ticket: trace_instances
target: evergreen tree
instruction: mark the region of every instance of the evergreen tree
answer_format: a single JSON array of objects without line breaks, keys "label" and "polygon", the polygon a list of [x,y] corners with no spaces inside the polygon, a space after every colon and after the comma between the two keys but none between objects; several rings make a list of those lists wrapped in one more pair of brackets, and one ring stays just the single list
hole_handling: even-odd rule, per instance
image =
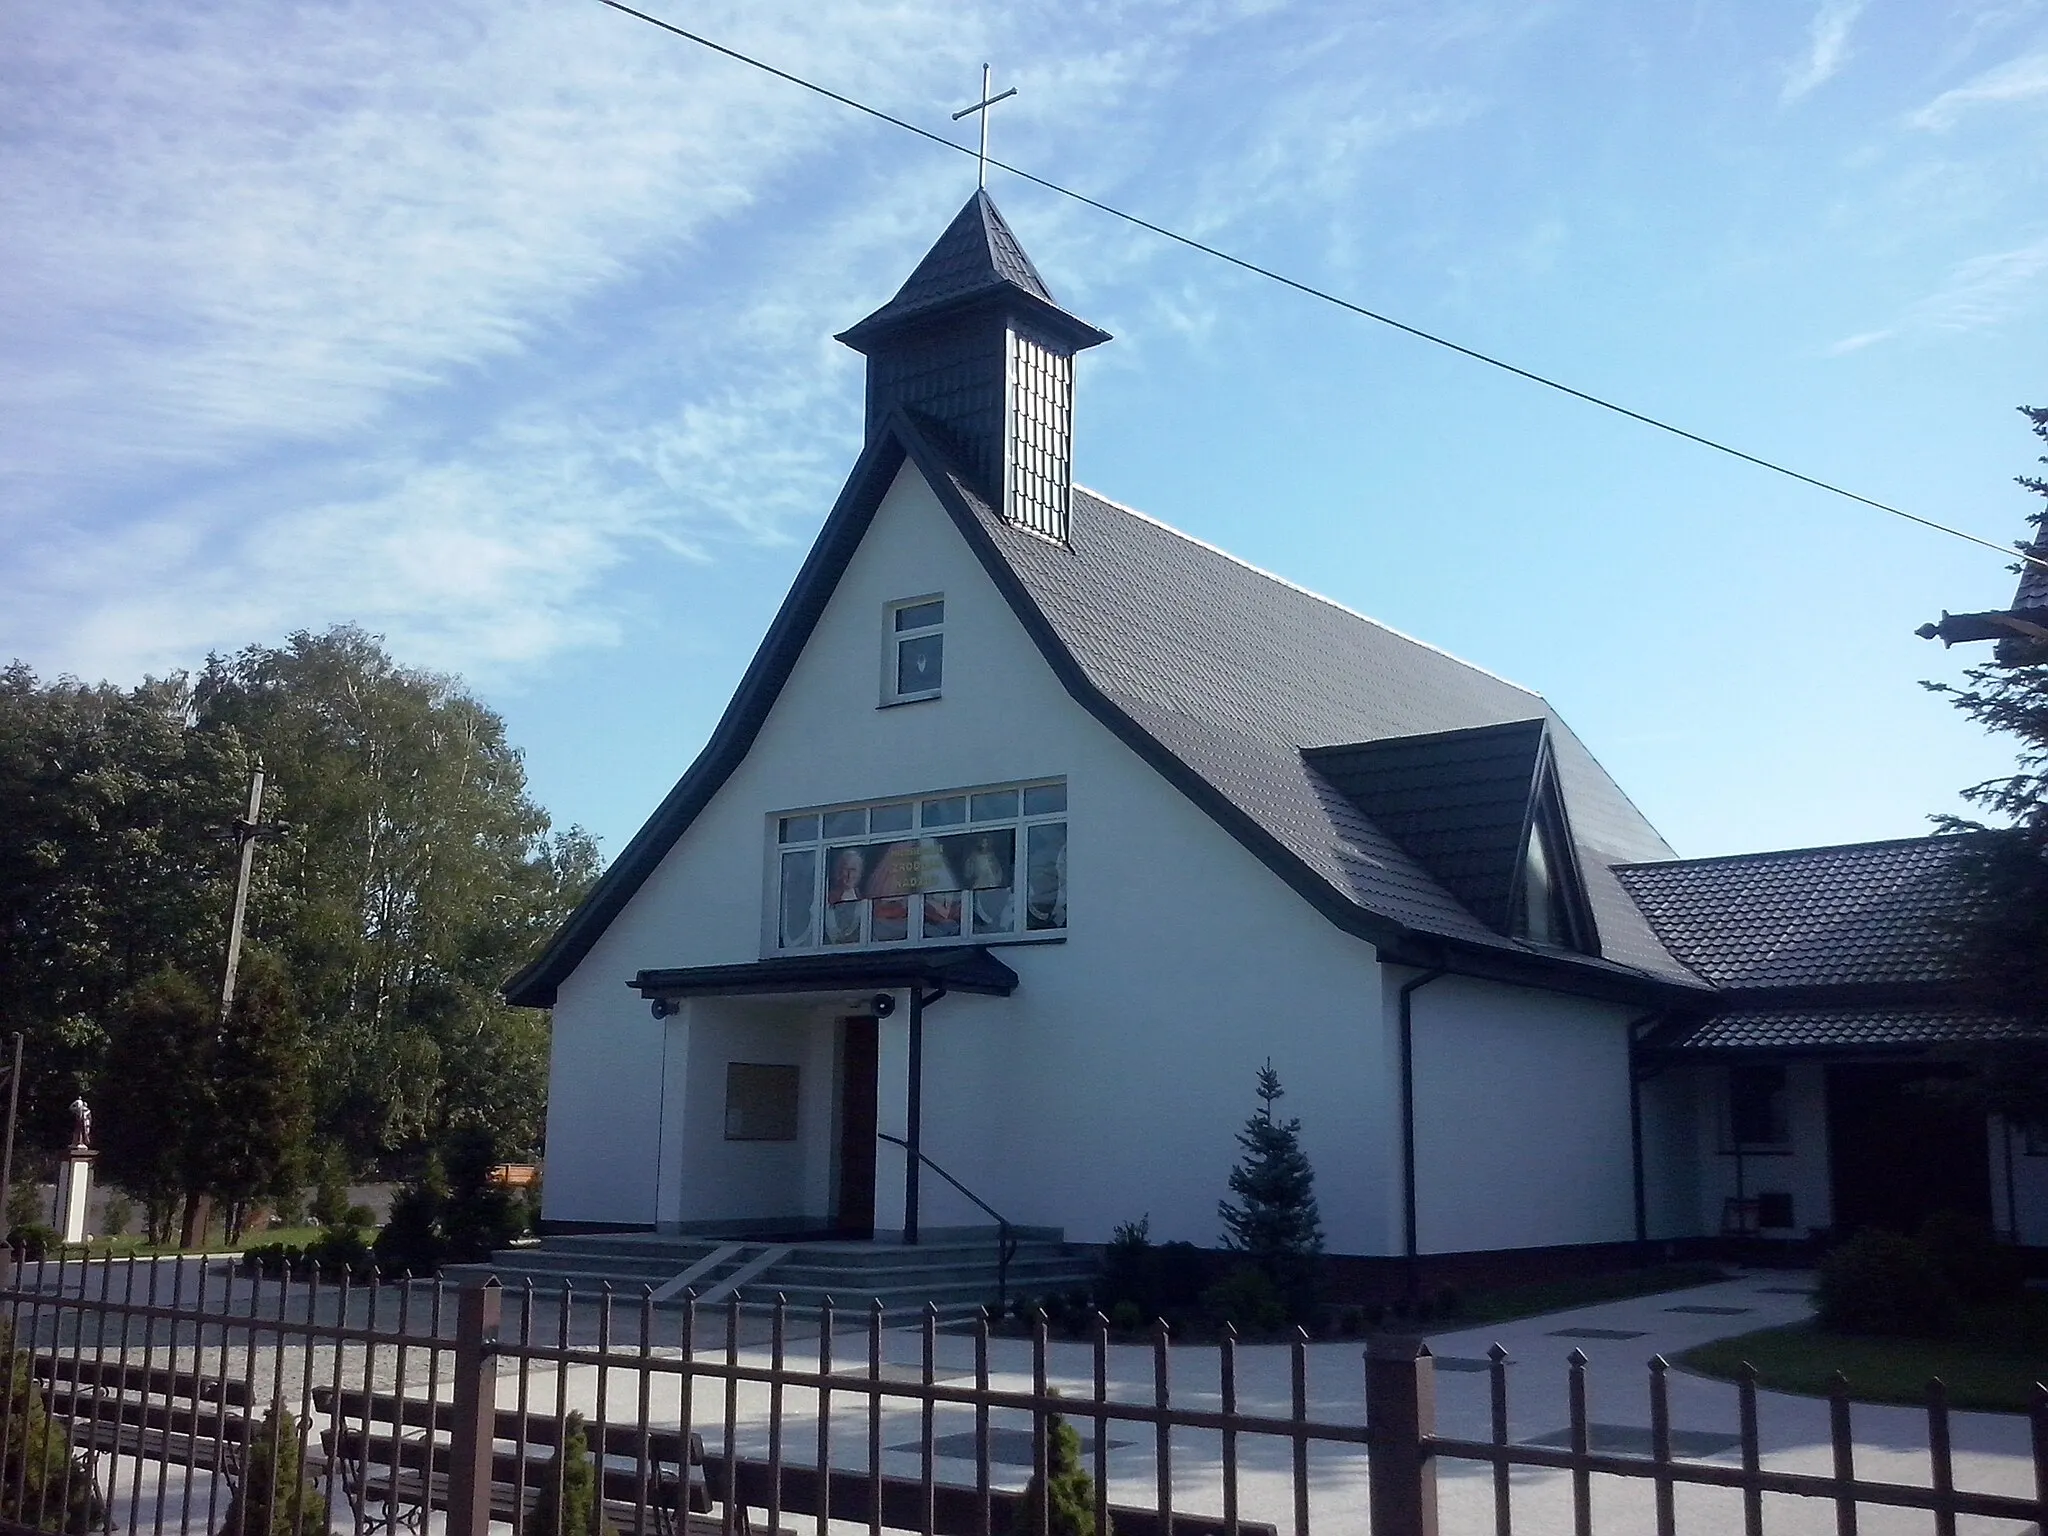
[{"label": "evergreen tree", "polygon": [[385,1225],[375,1238],[376,1259],[386,1272],[425,1277],[436,1272],[446,1253],[442,1223],[448,1203],[449,1185],[438,1154],[430,1154],[419,1177],[404,1184],[393,1198]]},{"label": "evergreen tree", "polygon": [[[2030,1025],[2037,1039],[1983,1048],[1975,1053],[1975,1089],[1985,1108],[2018,1121],[2048,1124],[2048,644],[2002,642],[1997,660],[1968,668],[1963,685],[1926,684],[1987,730],[2013,737],[2019,750],[2014,773],[1966,789],[1963,797],[1990,819],[1939,818],[1943,830],[1971,834],[1958,844],[1957,859],[1972,892],[1948,926],[1963,984],[1977,1003]],[[2033,552],[2048,550],[2048,506],[2029,516],[2036,529]],[[2048,443],[2048,408],[2021,407],[2037,437]],[[2021,476],[2017,482],[2035,494],[2048,498],[2048,478]]]},{"label": "evergreen tree", "polygon": [[97,1093],[96,1133],[106,1177],[142,1197],[151,1241],[168,1241],[178,1205],[195,1184],[192,1150],[213,1125],[212,1084],[209,1062],[217,1004],[216,995],[181,971],[166,969],[147,979],[121,999],[112,1017],[108,1050]]},{"label": "evergreen tree", "polygon": [[[1035,1471],[1016,1508],[1011,1530],[1012,1536],[1038,1536],[1041,1503],[1048,1504],[1048,1528],[1052,1536],[1096,1536],[1096,1485],[1082,1462],[1079,1434],[1059,1414],[1047,1415],[1047,1481],[1042,1485]],[[1101,1536],[1113,1536],[1113,1521],[1103,1529]]]},{"label": "evergreen tree", "polygon": [[303,1467],[298,1427],[290,1412],[274,1404],[254,1433],[255,1438],[247,1450],[242,1475],[218,1529],[218,1536],[304,1536],[327,1531],[325,1501]]},{"label": "evergreen tree", "polygon": [[0,1355],[7,1378],[0,1410],[6,1421],[4,1445],[0,1445],[0,1523],[77,1536],[100,1529],[108,1511],[85,1467],[74,1462],[67,1428],[49,1414],[32,1373],[29,1351],[14,1348],[11,1326],[0,1320]]},{"label": "evergreen tree", "polygon": [[307,1042],[285,970],[271,954],[253,950],[243,957],[233,1007],[216,1041],[210,1065],[211,1113],[196,1161],[201,1188],[228,1206],[230,1243],[238,1241],[251,1202],[279,1188],[298,1184],[309,1153],[310,1111],[306,1072]]},{"label": "evergreen tree", "polygon": [[1273,1108],[1284,1092],[1269,1058],[1258,1074],[1259,1106],[1236,1137],[1243,1154],[1229,1176],[1229,1187],[1236,1200],[1219,1202],[1219,1215],[1225,1229],[1224,1247],[1245,1255],[1290,1301],[1290,1310],[1298,1313],[1306,1306],[1313,1279],[1313,1260],[1322,1250],[1323,1239],[1310,1164],[1300,1145],[1300,1120],[1277,1120]]},{"label": "evergreen tree", "polygon": [[583,1414],[573,1410],[567,1417],[555,1456],[540,1474],[537,1500],[521,1526],[522,1536],[616,1536],[615,1530],[604,1517],[595,1468],[590,1458]]},{"label": "evergreen tree", "polygon": [[493,1176],[499,1161],[493,1137],[483,1127],[467,1127],[451,1136],[446,1152],[447,1196],[441,1216],[441,1230],[445,1245],[444,1262],[480,1262],[524,1234],[526,1224],[521,1203],[510,1190],[495,1182]]}]

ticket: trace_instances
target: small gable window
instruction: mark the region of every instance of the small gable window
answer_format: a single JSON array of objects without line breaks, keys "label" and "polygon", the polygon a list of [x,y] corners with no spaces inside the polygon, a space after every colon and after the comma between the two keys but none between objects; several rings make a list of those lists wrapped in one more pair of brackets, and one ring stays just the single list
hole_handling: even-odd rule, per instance
[{"label": "small gable window", "polygon": [[939,697],[943,678],[945,602],[942,596],[929,596],[891,603],[886,610],[884,669],[882,701],[885,705]]},{"label": "small gable window", "polygon": [[1514,898],[1512,935],[1531,943],[1553,947],[1586,950],[1588,946],[1567,885],[1570,867],[1557,825],[1545,805],[1530,825]]}]

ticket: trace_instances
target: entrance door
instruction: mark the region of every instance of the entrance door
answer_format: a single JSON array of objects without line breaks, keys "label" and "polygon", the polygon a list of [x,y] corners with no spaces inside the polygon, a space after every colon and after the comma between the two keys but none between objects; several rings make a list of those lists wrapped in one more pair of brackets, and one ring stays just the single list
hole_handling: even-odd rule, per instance
[{"label": "entrance door", "polygon": [[873,1236],[876,1168],[878,1025],[874,1017],[849,1017],[843,1020],[839,1105],[840,1141],[838,1153],[839,1176],[834,1225],[842,1234],[864,1238]]},{"label": "entrance door", "polygon": [[1834,1226],[1841,1232],[1872,1225],[1910,1232],[1930,1215],[1946,1209],[1987,1225],[1991,1217],[1988,1134],[1985,1117],[1969,1107],[1927,1092],[1924,1086],[1937,1078],[1938,1070],[1904,1065],[1849,1064],[1829,1067],[1826,1078]]}]

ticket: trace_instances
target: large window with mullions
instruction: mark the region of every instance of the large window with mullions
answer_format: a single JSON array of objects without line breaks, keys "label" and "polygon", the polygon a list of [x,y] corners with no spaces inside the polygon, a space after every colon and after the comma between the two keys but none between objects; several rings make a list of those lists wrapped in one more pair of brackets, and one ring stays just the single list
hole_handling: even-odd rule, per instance
[{"label": "large window with mullions", "polygon": [[777,948],[784,950],[919,943],[976,942],[1062,933],[1067,927],[1066,788],[1064,781],[1048,781],[783,814],[773,819]]}]

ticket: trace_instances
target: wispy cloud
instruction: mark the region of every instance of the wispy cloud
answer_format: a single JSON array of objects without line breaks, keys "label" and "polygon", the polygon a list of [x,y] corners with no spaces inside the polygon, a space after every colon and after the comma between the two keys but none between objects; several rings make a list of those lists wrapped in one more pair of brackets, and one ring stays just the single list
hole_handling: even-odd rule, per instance
[{"label": "wispy cloud", "polygon": [[1935,131],[1946,129],[1967,113],[1978,107],[2048,98],[2048,48],[2021,55],[1980,74],[1962,86],[1945,91],[1908,116],[1907,121],[1913,127]]},{"label": "wispy cloud", "polygon": [[[964,190],[961,165],[927,154],[850,155],[875,134],[860,120],[598,8],[519,0],[424,10],[379,0],[290,7],[226,0],[138,25],[132,10],[89,0],[34,14],[0,64],[10,168],[0,188],[0,532],[10,563],[0,654],[117,677],[295,626],[353,617],[384,631],[419,661],[488,674],[617,634],[600,590],[627,559],[711,560],[733,541],[785,542],[820,516],[858,441],[857,365],[826,338],[888,292]],[[773,11],[728,0],[692,25],[888,106],[944,100],[1011,18],[994,6],[899,0],[886,28],[859,6]],[[1065,42],[1079,85],[1045,47],[1035,107],[1010,127],[1020,147],[1044,149],[1053,123],[1114,127],[1099,105],[1137,78],[1168,82],[1189,39],[1238,23],[1244,4],[1160,8],[1134,0],[1121,49]],[[1097,232],[1089,245],[1098,274],[1159,253]]]},{"label": "wispy cloud", "polygon": [[1867,0],[1822,0],[1808,28],[1808,46],[1803,56],[1787,68],[1781,91],[1781,101],[1789,103],[1799,100],[1828,82],[1839,72],[1848,55],[1850,34]]},{"label": "wispy cloud", "polygon": [[1847,336],[1825,349],[1828,356],[1842,356],[1892,339],[1980,330],[2005,323],[2024,311],[2040,307],[2048,294],[2048,236],[2023,246],[1979,256],[1956,264],[1935,289],[1907,307],[1894,323]]}]

